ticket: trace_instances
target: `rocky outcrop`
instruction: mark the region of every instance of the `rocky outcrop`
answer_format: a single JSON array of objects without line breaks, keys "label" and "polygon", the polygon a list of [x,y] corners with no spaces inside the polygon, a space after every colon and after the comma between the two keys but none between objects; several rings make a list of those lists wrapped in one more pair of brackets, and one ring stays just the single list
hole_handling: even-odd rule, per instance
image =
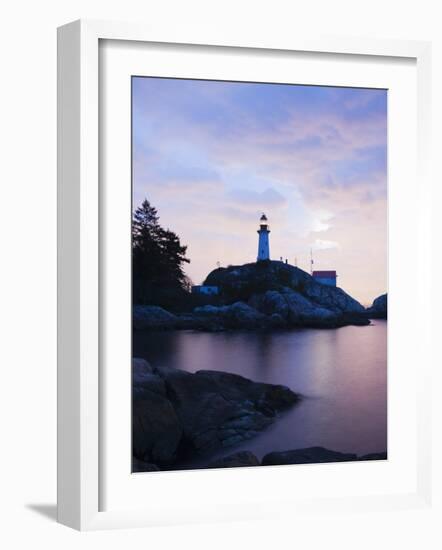
[{"label": "rocky outcrop", "polygon": [[304,294],[312,303],[330,310],[338,314],[355,314],[364,312],[363,306],[340,288],[326,285],[316,282],[312,279],[309,283],[305,285]]},{"label": "rocky outcrop", "polygon": [[273,261],[264,261],[256,263],[217,269],[211,272],[204,283],[218,286],[221,290],[221,294],[215,298],[223,305],[206,305],[194,308],[191,312],[175,315],[157,306],[134,306],[133,325],[136,330],[151,329],[190,329],[214,331],[225,330],[249,330],[300,327],[334,328],[350,324],[361,325],[369,324],[369,317],[364,307],[341,289],[319,283],[307,273],[291,265]]},{"label": "rocky outcrop", "polygon": [[256,309],[265,315],[270,316],[276,314],[280,315],[284,321],[288,321],[290,314],[289,304],[286,296],[280,292],[272,290],[269,290],[264,293],[252,295],[248,302],[250,306]]},{"label": "rocky outcrop", "polygon": [[254,382],[241,376],[223,372],[211,371],[199,371],[193,374],[170,368],[154,368],[145,361],[136,358],[133,369],[133,454],[136,459],[166,467],[176,462],[178,457],[200,455],[250,439],[272,424],[280,412],[292,406],[299,400],[299,396],[284,386]]},{"label": "rocky outcrop", "polygon": [[133,308],[133,328],[137,330],[154,329],[172,329],[177,327],[179,323],[178,317],[162,308],[157,306],[141,305],[135,305]]},{"label": "rocky outcrop", "polygon": [[289,290],[294,291],[305,298],[315,307],[320,307],[338,314],[355,314],[364,312],[364,307],[340,288],[326,285],[319,283],[310,275],[297,267],[277,261],[264,261],[238,266],[230,266],[226,268],[219,268],[211,272],[206,279],[204,284],[220,286],[226,295],[245,301],[250,299],[254,294],[261,294],[271,291],[285,292]]},{"label": "rocky outcrop", "polygon": [[183,429],[184,440],[199,454],[235,444],[250,438],[269,426],[274,420],[278,412],[297,402],[297,396],[286,387],[256,383],[240,376],[227,373],[211,371],[199,371],[194,374],[163,369],[158,371],[160,375],[166,382],[168,395],[175,409]]},{"label": "rocky outcrop", "polygon": [[372,306],[366,309],[366,313],[370,318],[377,319],[387,319],[388,309],[388,300],[387,293],[376,298],[373,302]]},{"label": "rocky outcrop", "polygon": [[336,462],[351,461],[357,460],[357,455],[350,453],[342,453],[330,450],[323,447],[311,447],[309,448],[270,453],[264,456],[262,461],[262,465],[275,465],[319,463]]},{"label": "rocky outcrop", "polygon": [[221,329],[253,329],[266,328],[281,322],[281,317],[269,316],[265,315],[253,307],[243,302],[236,302],[230,305],[216,307],[211,305],[194,308],[194,317],[198,319],[200,326],[212,326]]},{"label": "rocky outcrop", "polygon": [[277,315],[281,317],[286,325],[293,326],[336,326],[339,322],[339,315],[333,311],[321,306],[317,306],[299,293],[288,288],[283,288],[280,292],[276,291],[268,291],[262,294],[255,294],[250,298],[249,303],[260,312],[269,315]]},{"label": "rocky outcrop", "polygon": [[[345,293],[339,288],[330,293],[322,288],[318,290],[316,287],[327,287],[317,284],[312,287],[309,292],[316,298],[316,302],[300,293],[288,287],[283,287],[279,290],[271,290],[258,294],[254,294],[248,299],[248,303],[236,302],[232,305],[220,306],[208,305],[196,308],[193,313],[194,327],[215,330],[244,329],[262,329],[292,327],[308,327],[331,328],[351,324],[364,325],[369,323],[362,310],[353,303],[352,298],[347,301]],[[328,303],[328,307],[319,304],[319,302]]]},{"label": "rocky outcrop", "polygon": [[351,324],[363,325],[368,323],[364,307],[341,289],[319,283],[307,273],[293,266],[281,262],[269,261],[224,268],[220,268],[211,272],[204,283],[219,286],[227,297],[239,297],[255,310],[266,317],[259,322],[268,326],[280,326],[335,327]]},{"label": "rocky outcrop", "polygon": [[136,458],[145,462],[165,465],[174,463],[177,457],[178,447],[182,437],[183,431],[177,415],[167,395],[165,383],[148,363],[140,358],[133,361],[133,403],[132,407],[133,437],[133,453]]},{"label": "rocky outcrop", "polygon": [[164,382],[155,372],[153,368],[146,360],[139,358],[133,358],[132,363],[132,384],[134,396],[142,397],[146,390],[165,396],[166,394],[166,388]]},{"label": "rocky outcrop", "polygon": [[241,451],[213,461],[208,464],[207,468],[221,468],[242,467],[259,466],[260,464],[259,460],[254,454],[249,451]]}]

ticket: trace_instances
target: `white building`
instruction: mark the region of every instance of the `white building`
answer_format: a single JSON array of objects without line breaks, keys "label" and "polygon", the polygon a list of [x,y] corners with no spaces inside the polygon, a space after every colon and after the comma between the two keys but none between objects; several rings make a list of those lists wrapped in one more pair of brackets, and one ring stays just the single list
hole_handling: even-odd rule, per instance
[{"label": "white building", "polygon": [[257,231],[259,236],[257,261],[270,260],[269,243],[269,236],[270,230],[267,222],[268,222],[266,215],[263,213],[260,219],[260,229]]}]

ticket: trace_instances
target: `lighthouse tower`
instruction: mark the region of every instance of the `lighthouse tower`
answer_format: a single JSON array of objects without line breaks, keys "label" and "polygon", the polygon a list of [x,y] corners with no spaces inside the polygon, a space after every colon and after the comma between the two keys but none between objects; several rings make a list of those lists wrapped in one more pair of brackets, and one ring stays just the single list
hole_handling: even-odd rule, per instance
[{"label": "lighthouse tower", "polygon": [[266,215],[263,213],[260,219],[260,229],[257,231],[259,236],[257,261],[268,260],[270,259],[269,248],[269,234],[270,232]]}]

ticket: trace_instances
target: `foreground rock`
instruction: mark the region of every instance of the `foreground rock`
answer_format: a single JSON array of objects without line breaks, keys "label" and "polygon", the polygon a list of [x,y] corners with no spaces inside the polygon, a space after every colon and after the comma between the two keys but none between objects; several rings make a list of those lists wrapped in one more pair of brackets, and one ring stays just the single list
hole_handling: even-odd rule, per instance
[{"label": "foreground rock", "polygon": [[350,453],[342,453],[330,450],[323,447],[311,447],[309,448],[270,453],[264,456],[262,461],[262,465],[275,465],[298,464],[326,463],[331,462],[335,462],[352,461],[357,460],[357,455]]},{"label": "foreground rock", "polygon": [[359,456],[352,453],[343,453],[327,449],[323,447],[311,447],[301,449],[291,450],[280,452],[273,452],[264,456],[261,463],[254,454],[248,451],[238,452],[213,461],[208,464],[208,468],[240,467],[247,466],[257,466],[304,464],[327,463],[354,461],[387,460],[387,452],[375,453]]},{"label": "foreground rock", "polygon": [[172,369],[156,369],[165,382],[168,396],[182,425],[184,441],[198,454],[229,446],[249,439],[272,424],[278,412],[283,410],[294,404],[299,398],[287,387],[256,383],[237,375],[222,372],[208,371],[199,371],[194,374]]},{"label": "foreground rock", "polygon": [[387,319],[388,311],[388,298],[386,294],[380,296],[374,300],[372,306],[366,309],[366,312],[369,317],[376,319]]},{"label": "foreground rock", "polygon": [[156,465],[151,463],[147,463],[138,459],[134,458],[132,461],[132,473],[145,472],[160,471],[160,468]]},{"label": "foreground rock", "polygon": [[133,313],[132,317],[133,321],[133,328],[137,330],[154,329],[171,329],[176,328],[179,323],[177,316],[158,306],[147,306],[135,305],[133,308]]},{"label": "foreground rock", "polygon": [[219,468],[242,467],[259,466],[260,464],[259,460],[254,454],[249,451],[242,451],[227,456],[209,463],[208,468]]},{"label": "foreground rock", "polygon": [[133,402],[132,406],[133,422],[133,454],[137,459],[145,462],[166,465],[174,463],[177,458],[177,452],[183,433],[182,426],[166,392],[166,386],[164,382],[146,361],[138,359],[134,361],[133,374]]},{"label": "foreground rock", "polygon": [[292,406],[299,400],[299,396],[284,386],[260,383],[229,373],[213,371],[199,371],[193,374],[175,369],[153,367],[143,360],[135,359],[133,369],[133,454],[136,459],[161,466],[170,466],[180,458],[199,455],[236,444],[251,438],[272,424],[280,412]]}]

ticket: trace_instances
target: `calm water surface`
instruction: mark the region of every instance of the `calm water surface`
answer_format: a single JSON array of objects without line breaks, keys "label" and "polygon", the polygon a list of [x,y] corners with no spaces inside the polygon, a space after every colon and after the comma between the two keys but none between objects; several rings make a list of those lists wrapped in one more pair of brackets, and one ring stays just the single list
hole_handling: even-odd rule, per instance
[{"label": "calm water surface", "polygon": [[[307,329],[266,333],[242,332],[207,333],[188,331],[137,333],[134,338],[134,356],[145,358],[154,365],[172,367],[192,372],[203,369],[227,371],[241,375],[256,381],[285,385],[304,396],[302,402],[280,417],[275,424],[256,438],[235,447],[235,451],[245,449],[252,451],[260,458],[268,452],[320,445],[337,451],[361,454],[387,450],[387,322],[375,319],[370,327],[346,327],[330,330]],[[227,455],[234,451],[230,448],[217,455]]]}]

